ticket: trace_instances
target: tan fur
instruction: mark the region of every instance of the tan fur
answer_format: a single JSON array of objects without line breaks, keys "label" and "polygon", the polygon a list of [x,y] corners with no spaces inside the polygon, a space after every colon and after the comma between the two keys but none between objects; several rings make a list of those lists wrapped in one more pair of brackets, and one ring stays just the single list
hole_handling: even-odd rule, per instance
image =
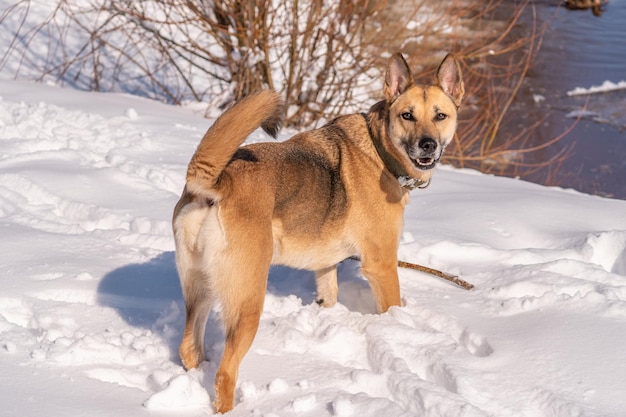
[{"label": "tan fur", "polygon": [[226,336],[223,357],[216,375],[214,408],[222,414],[233,408],[239,365],[254,339],[262,311],[270,263],[315,271],[319,305],[332,306],[337,300],[336,264],[351,256],[360,257],[362,272],[370,284],[379,313],[401,304],[397,270],[397,252],[404,208],[408,200],[408,192],[397,179],[404,176],[427,182],[444,149],[455,133],[457,108],[464,92],[459,65],[451,55],[441,63],[434,86],[416,86],[401,54],[395,54],[390,61],[385,78],[385,98],[364,115],[356,114],[339,117],[322,128],[299,134],[282,143],[260,143],[238,148],[250,133],[259,126],[274,134],[279,128],[282,105],[276,93],[263,91],[245,99],[223,114],[206,133],[189,165],[186,186],[174,211],[173,225],[176,245],[176,260],[186,305],[187,320],[180,350],[181,359],[186,369],[195,368],[204,358],[204,328],[213,301],[221,304]]}]

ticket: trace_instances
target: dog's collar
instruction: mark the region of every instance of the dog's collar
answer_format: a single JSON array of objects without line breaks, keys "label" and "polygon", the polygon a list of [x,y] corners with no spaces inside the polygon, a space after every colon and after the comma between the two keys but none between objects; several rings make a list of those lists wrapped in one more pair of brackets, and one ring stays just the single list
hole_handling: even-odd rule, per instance
[{"label": "dog's collar", "polygon": [[399,183],[401,187],[410,191],[414,190],[416,188],[423,189],[427,188],[430,184],[430,178],[427,180],[422,180],[405,176],[397,177]]}]

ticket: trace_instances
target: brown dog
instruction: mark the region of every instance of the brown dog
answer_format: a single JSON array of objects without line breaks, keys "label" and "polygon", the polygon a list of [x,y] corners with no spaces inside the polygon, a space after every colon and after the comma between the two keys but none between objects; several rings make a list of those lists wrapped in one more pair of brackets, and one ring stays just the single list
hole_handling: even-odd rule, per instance
[{"label": "brown dog", "polygon": [[246,98],[220,116],[204,136],[188,167],[186,186],[174,211],[173,224],[176,246],[176,261],[185,300],[187,319],[179,354],[186,369],[194,368],[205,359],[203,346],[206,321],[213,302],[221,303],[226,336],[223,357],[216,374],[214,408],[221,414],[233,408],[238,369],[255,336],[263,306],[270,263],[316,271],[318,304],[331,307],[337,300],[336,264],[349,257],[357,256],[362,261],[362,272],[370,284],[379,313],[401,304],[397,270],[397,252],[409,190],[428,183],[433,169],[455,133],[458,107],[464,92],[459,63],[449,54],[439,66],[434,85],[417,86],[401,54],[394,54],[390,60],[385,77],[384,100],[374,105],[367,114],[356,114],[339,117],[321,128],[300,134],[283,143],[260,143],[239,148],[248,135],[260,126],[273,136],[279,130],[283,108],[278,93],[262,91]]}]

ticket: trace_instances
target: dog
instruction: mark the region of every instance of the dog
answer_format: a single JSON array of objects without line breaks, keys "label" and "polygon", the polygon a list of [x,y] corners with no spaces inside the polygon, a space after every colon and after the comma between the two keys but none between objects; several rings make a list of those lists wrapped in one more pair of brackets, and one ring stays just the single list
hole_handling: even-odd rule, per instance
[{"label": "dog", "polygon": [[458,107],[465,92],[459,63],[453,55],[447,55],[440,64],[433,85],[416,85],[408,65],[399,52],[389,59],[384,79],[384,99],[371,107],[367,113],[341,116],[318,129],[298,134],[284,142],[258,143],[240,147],[248,135],[260,127],[275,137],[282,124],[283,104],[277,92],[264,90],[247,97],[222,114],[206,132],[188,166],[185,188],[174,210],[173,226],[176,248],[176,263],[186,306],[186,322],[179,353],[185,369],[196,368],[204,359],[204,338],[206,322],[213,303],[220,303],[225,333],[223,356],[215,377],[214,411],[224,413],[234,408],[236,383],[240,363],[254,339],[262,312],[270,265],[275,264],[315,271],[318,304],[327,307],[336,304],[338,291],[336,265],[349,257],[359,257],[363,275],[369,282],[379,313],[401,304],[397,267],[397,252],[403,224],[403,213],[411,189],[427,185],[437,164],[456,131]]}]

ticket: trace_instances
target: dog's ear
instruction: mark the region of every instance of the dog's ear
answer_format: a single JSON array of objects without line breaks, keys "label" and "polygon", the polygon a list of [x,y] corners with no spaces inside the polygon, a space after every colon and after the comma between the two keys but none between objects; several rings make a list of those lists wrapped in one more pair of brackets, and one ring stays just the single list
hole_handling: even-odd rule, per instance
[{"label": "dog's ear", "polygon": [[457,60],[452,54],[447,54],[437,70],[436,79],[436,84],[440,86],[444,92],[452,98],[457,107],[460,106],[462,98],[464,94],[464,84],[462,79],[460,66]]},{"label": "dog's ear", "polygon": [[397,97],[413,85],[414,81],[409,67],[401,53],[397,52],[391,57],[386,71],[384,89],[384,94],[388,103],[390,103]]}]

